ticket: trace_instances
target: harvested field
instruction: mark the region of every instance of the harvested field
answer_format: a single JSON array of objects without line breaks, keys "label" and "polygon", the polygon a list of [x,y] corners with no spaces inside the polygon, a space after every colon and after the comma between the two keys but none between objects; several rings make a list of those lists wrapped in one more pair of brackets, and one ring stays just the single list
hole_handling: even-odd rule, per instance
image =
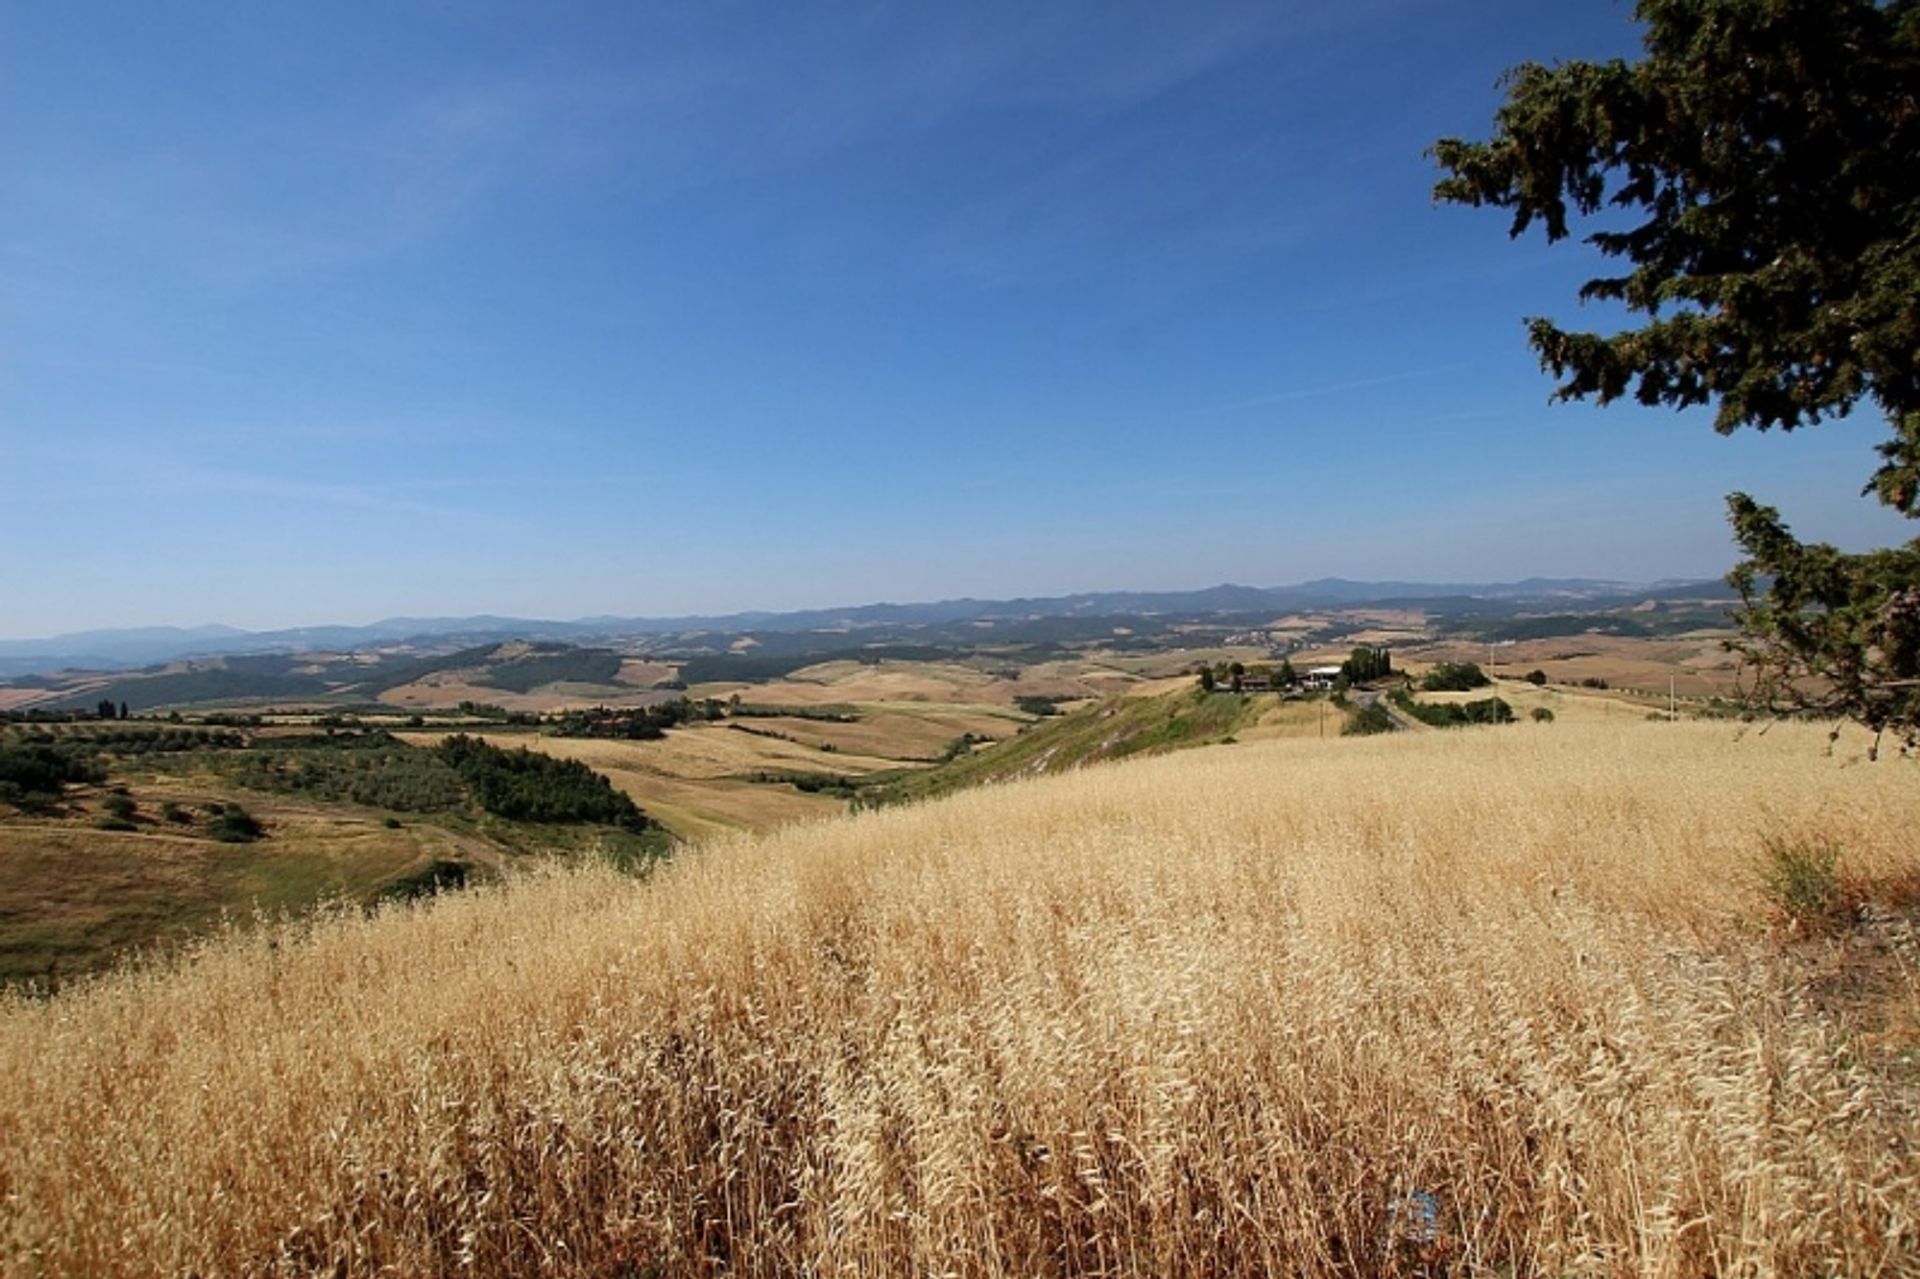
[{"label": "harvested field", "polygon": [[620,683],[639,688],[649,688],[658,683],[672,678],[676,669],[668,664],[637,659],[624,659],[620,666],[617,678]]},{"label": "harvested field", "polygon": [[1604,679],[1612,687],[1666,694],[1671,677],[1677,692],[1684,697],[1729,696],[1735,692],[1736,659],[1724,650],[1718,632],[1669,640],[1590,635],[1523,641],[1495,646],[1469,643],[1436,644],[1408,650],[1404,657],[1414,666],[1444,661],[1474,661],[1492,673],[1515,678],[1539,668],[1556,684],[1576,684],[1585,679]]},{"label": "harvested field", "polygon": [[853,724],[794,717],[751,718],[734,721],[748,732],[778,733],[807,746],[907,763],[933,759],[964,733],[980,738],[999,739],[1015,734],[1023,721],[1004,712],[991,712],[960,707],[928,707],[924,709],[881,703],[856,707],[859,717]]},{"label": "harvested field", "polygon": [[462,701],[499,706],[505,710],[543,713],[602,705],[624,707],[654,705],[683,695],[676,691],[588,686],[569,692],[567,684],[544,686],[522,693],[470,681],[471,673],[441,672],[380,693],[379,702],[404,709],[419,710],[456,707]]},{"label": "harvested field", "polygon": [[[682,838],[701,838],[726,831],[763,830],[845,812],[846,800],[829,795],[802,793],[787,785],[752,780],[752,774],[858,775],[898,767],[893,760],[848,753],[823,752],[800,743],[744,732],[719,724],[677,729],[655,742],[545,737],[532,734],[475,734],[507,750],[524,747],[562,758],[579,760],[605,775],[653,817]],[[437,743],[444,734],[409,733],[400,736],[421,746]]]}]

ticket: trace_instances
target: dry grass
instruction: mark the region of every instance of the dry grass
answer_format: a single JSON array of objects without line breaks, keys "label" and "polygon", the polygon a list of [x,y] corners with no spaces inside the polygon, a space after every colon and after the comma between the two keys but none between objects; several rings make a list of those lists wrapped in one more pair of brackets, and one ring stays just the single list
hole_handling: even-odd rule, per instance
[{"label": "dry grass", "polygon": [[849,723],[781,716],[741,721],[750,729],[780,733],[798,743],[814,747],[829,746],[841,754],[865,755],[889,761],[892,766],[936,758],[954,739],[964,734],[996,740],[1015,735],[1026,718],[1006,711],[989,711],[964,706],[927,707],[880,703],[857,706],[858,720]]},{"label": "dry grass", "polygon": [[[235,918],[296,909],[330,895],[360,897],[440,859],[498,868],[501,852],[486,842],[435,826],[410,822],[399,832],[384,827],[377,811],[196,787],[187,791],[163,783],[132,788],[143,809],[138,832],[114,832],[92,828],[98,809],[93,788],[82,789],[69,817],[10,815],[0,825],[0,980],[61,979],[100,968],[134,948],[178,944],[215,926],[223,913]],[[212,798],[245,800],[248,810],[265,823],[271,837],[253,845],[223,845],[156,819],[156,810],[163,797],[196,806]]]},{"label": "dry grass", "polygon": [[182,971],[125,975],[49,1003],[0,1008],[0,1267],[14,1273],[113,1274],[1805,1275],[1913,1273],[1920,1237],[1914,1044],[1863,1043],[1842,1004],[1804,981],[1808,947],[1895,957],[1874,999],[1914,1007],[1911,917],[1877,906],[1873,936],[1791,942],[1774,928],[1756,862],[1768,837],[1828,837],[1867,896],[1920,875],[1920,798],[1910,766],[1829,761],[1811,732],[1742,738],[1713,725],[1563,725],[1561,731],[1479,730],[1211,749],[984,791],[700,850],[643,883],[594,872],[549,875],[415,909],[218,942]]},{"label": "dry grass", "polygon": [[639,659],[628,658],[622,661],[616,678],[620,683],[642,688],[650,688],[659,683],[673,678],[676,668],[669,664]]},{"label": "dry grass", "polygon": [[[1555,724],[1590,722],[1621,724],[1630,721],[1644,721],[1650,713],[1666,710],[1665,698],[1656,703],[1596,690],[1552,685],[1538,688],[1522,679],[1498,678],[1489,687],[1457,692],[1429,692],[1416,690],[1415,697],[1423,703],[1465,703],[1497,695],[1509,702],[1521,722],[1527,722],[1534,708],[1545,708],[1553,713]],[[1683,715],[1691,713],[1696,707],[1686,703],[1682,709]]]},{"label": "dry grass", "polygon": [[[605,775],[652,817],[681,839],[702,839],[744,831],[764,831],[845,812],[846,801],[826,795],[801,793],[789,786],[747,780],[754,770],[823,773],[867,771],[890,763],[815,751],[798,744],[712,727],[677,729],[658,742],[551,738],[533,734],[475,734],[509,751],[523,747],[562,758],[577,759]],[[435,745],[445,734],[409,732],[396,735],[417,745]]]},{"label": "dry grass", "polygon": [[1587,635],[1523,641],[1489,648],[1485,644],[1454,642],[1417,646],[1395,654],[1416,666],[1443,661],[1474,661],[1493,674],[1517,679],[1532,669],[1542,669],[1555,684],[1575,684],[1584,679],[1602,679],[1615,688],[1640,690],[1665,695],[1671,685],[1679,695],[1689,697],[1730,696],[1737,692],[1738,662],[1724,647],[1722,633],[1704,633],[1671,639]]},{"label": "dry grass", "polygon": [[1346,717],[1345,712],[1331,705],[1323,699],[1305,700],[1284,700],[1276,698],[1272,707],[1263,713],[1254,725],[1235,734],[1240,742],[1249,742],[1288,738],[1332,739],[1340,736]]}]

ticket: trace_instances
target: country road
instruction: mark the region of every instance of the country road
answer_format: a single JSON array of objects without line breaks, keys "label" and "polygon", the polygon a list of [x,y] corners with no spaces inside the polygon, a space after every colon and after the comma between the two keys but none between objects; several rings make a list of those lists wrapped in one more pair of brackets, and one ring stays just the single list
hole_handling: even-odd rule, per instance
[{"label": "country road", "polygon": [[1363,708],[1379,705],[1393,724],[1396,731],[1419,731],[1426,727],[1404,714],[1387,698],[1381,690],[1369,689],[1356,689],[1351,691],[1350,695],[1355,704]]}]

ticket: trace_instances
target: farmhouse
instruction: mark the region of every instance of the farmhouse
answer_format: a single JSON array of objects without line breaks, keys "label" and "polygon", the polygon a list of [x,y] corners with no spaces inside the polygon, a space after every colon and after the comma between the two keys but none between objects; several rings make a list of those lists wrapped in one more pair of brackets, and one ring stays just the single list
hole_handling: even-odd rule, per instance
[{"label": "farmhouse", "polygon": [[1311,667],[1304,675],[1301,681],[1302,687],[1309,690],[1327,690],[1333,688],[1343,669],[1337,665]]}]

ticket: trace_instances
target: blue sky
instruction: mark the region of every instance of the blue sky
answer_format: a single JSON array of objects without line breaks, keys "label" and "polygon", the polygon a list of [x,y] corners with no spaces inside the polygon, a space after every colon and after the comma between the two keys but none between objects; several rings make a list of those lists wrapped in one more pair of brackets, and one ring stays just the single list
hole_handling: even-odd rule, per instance
[{"label": "blue sky", "polygon": [[1780,506],[1798,532],[1861,547],[1910,534],[1858,493],[1884,428],[1870,416],[1792,435],[1716,437],[1706,414],[1556,405],[1522,338],[1525,314],[1577,318],[1572,293],[1593,262],[1578,246],[1509,241],[1499,213],[1432,206],[1431,140],[1487,133],[1501,70],[1521,60],[1631,55],[1630,5],[1614,0],[1358,0],[1321,4],[411,4],[14,4],[0,12],[0,636],[211,620],[256,627],[445,613],[648,614],[1348,576],[1488,580],[1534,575],[1707,576],[1731,564],[1721,495],[1743,487]]}]

